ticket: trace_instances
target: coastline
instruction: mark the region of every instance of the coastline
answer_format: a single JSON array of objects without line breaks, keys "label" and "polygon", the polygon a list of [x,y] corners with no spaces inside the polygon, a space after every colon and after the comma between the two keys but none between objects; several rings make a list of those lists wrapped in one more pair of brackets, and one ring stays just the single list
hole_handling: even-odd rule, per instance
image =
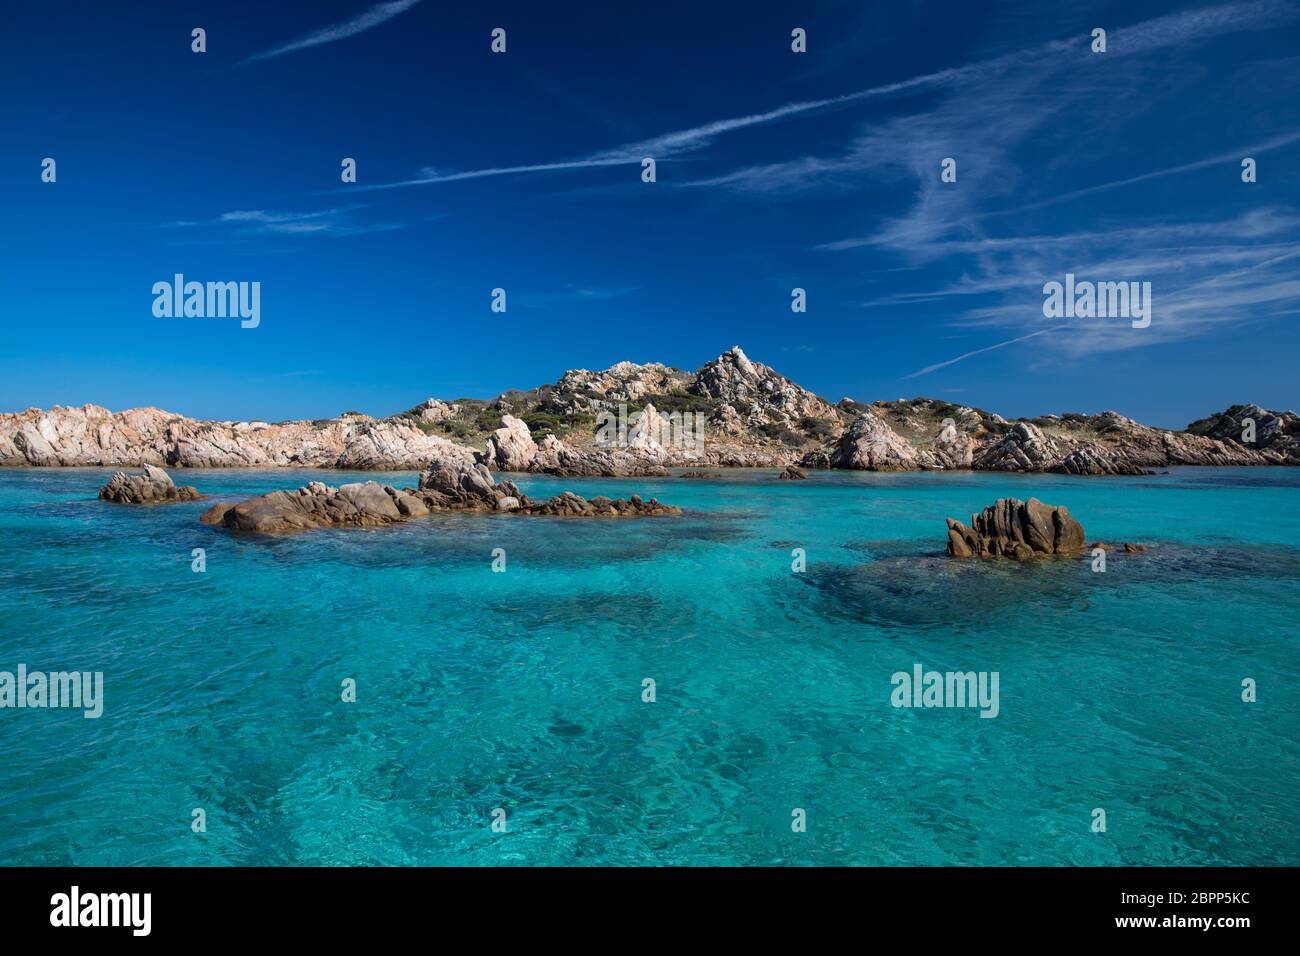
[{"label": "coastline", "polygon": [[[93,405],[0,413],[0,467],[267,467],[354,470],[420,470],[437,460],[484,464],[493,471],[600,477],[661,475],[669,469],[724,469],[750,467],[882,471],[957,471],[1132,475],[1175,466],[1255,466],[1300,464],[1300,415],[1242,403],[1198,420],[1179,431],[1150,427],[1111,410],[1092,415],[1071,412],[1010,420],[987,410],[926,398],[865,403],[846,398],[833,405],[733,347],[692,374],[655,363],[621,362],[601,372],[569,370],[555,383],[525,392],[507,391],[493,400],[428,400],[406,411],[378,419],[352,411],[336,418],[279,422],[198,420],[152,407],[115,412]],[[608,426],[617,417],[617,436]]]}]

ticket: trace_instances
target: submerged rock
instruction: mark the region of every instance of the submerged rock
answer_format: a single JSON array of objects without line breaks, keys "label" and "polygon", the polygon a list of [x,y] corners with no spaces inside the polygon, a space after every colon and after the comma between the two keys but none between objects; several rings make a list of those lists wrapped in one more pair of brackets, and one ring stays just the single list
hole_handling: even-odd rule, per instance
[{"label": "submerged rock", "polygon": [[326,527],[351,527],[383,526],[436,512],[477,511],[552,516],[650,516],[680,514],[682,509],[634,496],[627,500],[598,497],[588,500],[569,491],[541,502],[532,501],[510,481],[494,482],[485,464],[438,458],[421,474],[418,489],[399,489],[372,481],[346,484],[335,488],[316,481],[294,491],[275,491],[235,505],[217,504],[201,517],[202,523],[238,530],[271,533]]},{"label": "submerged rock", "polygon": [[1088,545],[1086,549],[1090,552],[1098,550],[1106,552],[1113,552],[1121,549],[1124,553],[1144,553],[1148,551],[1148,547],[1141,544],[1126,542],[1119,546],[1112,545],[1103,541],[1098,541]]},{"label": "submerged rock", "polygon": [[121,503],[142,504],[199,500],[203,497],[193,486],[176,486],[170,476],[162,469],[152,465],[146,465],[143,474],[133,475],[117,471],[100,491],[98,497],[103,500]]},{"label": "submerged rock", "polygon": [[235,504],[220,502],[213,505],[200,516],[200,523],[207,525],[222,525],[227,512],[233,508]]},{"label": "submerged rock", "polygon": [[1071,516],[1065,507],[1047,505],[1034,498],[1024,501],[1004,497],[978,515],[972,515],[970,528],[952,518],[947,519],[948,535],[947,552],[950,557],[1010,557],[1021,561],[1044,555],[1076,554],[1083,550],[1085,539],[1082,525]]}]

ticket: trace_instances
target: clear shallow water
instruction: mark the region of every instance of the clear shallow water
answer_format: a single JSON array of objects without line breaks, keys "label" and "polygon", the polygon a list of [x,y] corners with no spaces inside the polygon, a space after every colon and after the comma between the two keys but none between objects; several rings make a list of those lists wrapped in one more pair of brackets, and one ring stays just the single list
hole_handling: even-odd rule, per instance
[{"label": "clear shallow water", "polygon": [[[1300,654],[1300,469],[1184,470],[1145,479],[1079,479],[1060,476],[814,474],[809,482],[777,482],[772,472],[732,472],[724,480],[518,478],[525,492],[655,496],[690,509],[682,518],[606,521],[445,514],[388,529],[319,531],[272,539],[241,537],[197,524],[208,502],[138,508],[94,500],[110,469],[0,470],[0,670],[103,670],[106,712],[0,710],[0,864],[1294,864],[1300,861]],[[1017,565],[943,560],[944,515],[962,518],[1005,494],[1068,505],[1092,539],[1147,542],[1150,555],[1111,558],[1105,575],[1080,560]],[[920,662],[928,669],[999,671],[1001,714],[993,720],[959,709],[900,710],[890,706],[890,675]],[[175,474],[220,501],[325,479],[414,483],[414,474],[198,470]],[[1242,677],[1259,681],[1258,703],[1240,702]],[[206,808],[208,833],[190,833],[191,808]],[[807,572],[791,574],[791,548],[807,549]],[[190,572],[193,547],[207,548],[207,573]],[[490,832],[494,807],[508,810],[508,833]],[[807,809],[808,832],[791,832],[791,808]],[[1090,832],[1092,808],[1106,809],[1108,833]],[[340,702],[340,681],[357,680],[358,702]],[[507,549],[508,572],[490,572],[495,547]],[[640,702],[643,678],[657,681],[657,703]]]}]

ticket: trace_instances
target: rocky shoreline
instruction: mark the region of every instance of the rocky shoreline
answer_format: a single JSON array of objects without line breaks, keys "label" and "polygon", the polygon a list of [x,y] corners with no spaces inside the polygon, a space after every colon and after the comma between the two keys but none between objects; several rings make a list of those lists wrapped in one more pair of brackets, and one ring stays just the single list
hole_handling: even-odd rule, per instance
[{"label": "rocky shoreline", "polygon": [[[484,465],[493,470],[581,477],[665,476],[669,468],[788,467],[890,471],[971,470],[1098,475],[1138,475],[1177,465],[1233,466],[1300,465],[1300,415],[1240,404],[1175,431],[1149,427],[1111,411],[1092,416],[1072,413],[1011,421],[984,410],[925,398],[865,404],[846,398],[833,405],[734,348],[692,373],[660,365],[623,362],[601,372],[570,370],[555,383],[527,391],[509,391],[494,400],[428,401],[385,419],[350,412],[334,419],[273,423],[196,420],[152,407],[115,413],[94,405],[0,414],[0,466],[293,467],[362,470],[421,470],[431,461]],[[634,426],[611,442],[599,423],[621,412],[634,419]],[[668,438],[683,421],[703,429],[702,443],[679,443]]]}]

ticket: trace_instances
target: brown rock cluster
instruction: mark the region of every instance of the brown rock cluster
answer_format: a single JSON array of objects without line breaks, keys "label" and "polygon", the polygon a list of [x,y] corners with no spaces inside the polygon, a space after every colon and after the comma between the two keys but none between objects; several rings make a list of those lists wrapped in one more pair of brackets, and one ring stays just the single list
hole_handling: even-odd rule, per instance
[{"label": "brown rock cluster", "polygon": [[947,519],[948,535],[947,554],[953,557],[1009,557],[1022,562],[1039,556],[1077,554],[1084,549],[1085,537],[1081,524],[1071,516],[1065,507],[1048,505],[1034,498],[1023,501],[1013,498],[1005,498],[986,508],[981,514],[971,516],[970,528],[952,518]]},{"label": "brown rock cluster", "polygon": [[193,486],[176,486],[168,474],[160,468],[146,464],[143,474],[131,475],[124,472],[116,472],[98,494],[99,499],[118,503],[145,504],[199,500],[203,497]]},{"label": "brown rock cluster", "polygon": [[614,517],[680,514],[682,509],[633,496],[629,501],[598,496],[588,500],[568,491],[545,501],[533,502],[510,481],[494,482],[485,464],[466,464],[458,459],[442,459],[434,461],[420,477],[418,489],[399,489],[371,481],[345,484],[335,488],[316,481],[294,491],[276,491],[236,504],[216,504],[200,518],[203,523],[236,530],[272,533],[327,527],[359,527],[387,525],[436,512],[467,511],[495,511],[548,516]]}]

